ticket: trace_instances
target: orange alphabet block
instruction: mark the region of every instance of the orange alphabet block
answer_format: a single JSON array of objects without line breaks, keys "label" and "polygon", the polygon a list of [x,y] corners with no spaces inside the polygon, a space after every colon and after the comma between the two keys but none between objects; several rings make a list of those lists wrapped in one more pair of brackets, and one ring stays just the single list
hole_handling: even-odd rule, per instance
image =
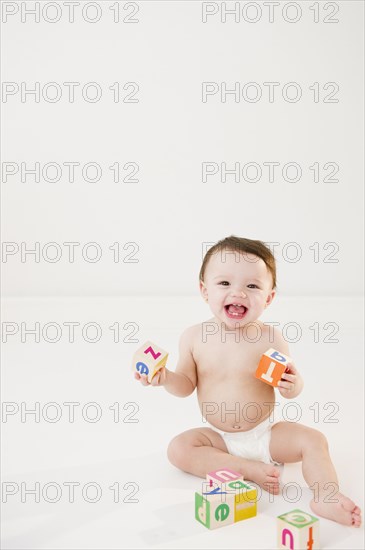
[{"label": "orange alphabet block", "polygon": [[270,348],[263,354],[257,368],[255,375],[258,379],[274,387],[277,387],[282,375],[285,371],[287,366],[291,361],[291,358],[279,352],[272,348]]}]

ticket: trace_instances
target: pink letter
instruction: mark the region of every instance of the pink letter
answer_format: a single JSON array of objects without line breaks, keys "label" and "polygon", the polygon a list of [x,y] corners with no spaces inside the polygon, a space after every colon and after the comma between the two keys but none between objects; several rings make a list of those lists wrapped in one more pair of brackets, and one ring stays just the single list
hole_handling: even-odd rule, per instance
[{"label": "pink letter", "polygon": [[290,538],[290,550],[294,550],[294,538],[292,532],[288,529],[283,529],[282,534],[282,545],[286,546],[286,535],[288,534]]},{"label": "pink letter", "polygon": [[151,346],[149,347],[145,350],[144,351],[145,355],[146,354],[150,352],[155,360],[162,354],[159,351],[156,355]]}]

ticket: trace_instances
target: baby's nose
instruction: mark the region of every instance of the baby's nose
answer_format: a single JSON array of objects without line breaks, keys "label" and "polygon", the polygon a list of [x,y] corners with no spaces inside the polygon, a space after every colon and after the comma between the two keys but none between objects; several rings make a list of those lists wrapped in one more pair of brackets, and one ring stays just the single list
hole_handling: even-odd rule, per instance
[{"label": "baby's nose", "polygon": [[232,290],[231,294],[234,296],[238,296],[240,297],[245,298],[248,296],[244,293],[245,292],[237,289],[236,290]]}]

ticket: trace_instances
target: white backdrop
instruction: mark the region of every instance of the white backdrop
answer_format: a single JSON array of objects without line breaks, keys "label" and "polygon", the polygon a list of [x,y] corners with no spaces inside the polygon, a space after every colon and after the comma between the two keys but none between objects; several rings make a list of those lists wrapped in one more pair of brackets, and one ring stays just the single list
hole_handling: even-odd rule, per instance
[{"label": "white backdrop", "polygon": [[[7,296],[172,294],[176,295],[195,294],[203,250],[208,244],[232,234],[276,244],[279,291],[285,295],[354,295],[362,293],[363,263],[362,81],[363,77],[362,28],[363,3],[356,1],[330,3],[284,2],[275,7],[272,3],[162,2],[119,2],[119,16],[112,2],[82,2],[72,8],[63,2],[39,2],[38,13],[34,2],[2,2],[3,66],[3,191],[3,291]],[[237,174],[222,174],[222,168],[237,170]],[[237,12],[232,15],[223,13],[237,6]],[[78,163],[71,178],[70,163]],[[39,177],[29,172],[38,169]]]},{"label": "white backdrop", "polygon": [[[289,344],[291,356],[306,381],[298,400],[302,421],[326,434],[343,492],[363,508],[363,129],[363,3],[358,1],[334,2],[151,2],[1,2],[2,34],[2,296],[2,398],[6,413],[1,422],[3,481],[28,488],[58,483],[63,494],[57,503],[16,492],[2,503],[3,547],[8,549],[161,548],[237,548],[237,538],[248,548],[272,549],[276,539],[276,516],[297,506],[309,511],[310,490],[306,487],[298,465],[284,465],[281,482],[297,480],[302,493],[297,505],[280,496],[270,505],[264,495],[257,517],[211,534],[194,520],[193,496],[201,480],[177,470],[167,461],[166,448],[174,434],[202,424],[195,394],[182,401],[160,388],[144,388],[133,379],[130,366],[134,350],[148,338],[169,351],[168,368],[175,370],[179,336],[185,327],[206,320],[211,314],[198,293],[198,275],[204,251],[215,242],[231,234],[267,242],[278,260],[278,295],[261,319],[278,327]],[[363,532],[321,519],[322,548],[364,548]],[[92,504],[80,490],[90,482],[99,484],[103,498]],[[124,502],[126,481],[138,484],[138,504]],[[91,404],[102,413],[95,423],[80,413]],[[72,503],[65,489],[66,482],[79,484]],[[138,407],[137,422],[127,423],[131,403]],[[73,423],[67,415],[69,403],[78,403]],[[119,501],[112,500],[115,482],[120,489]]]}]

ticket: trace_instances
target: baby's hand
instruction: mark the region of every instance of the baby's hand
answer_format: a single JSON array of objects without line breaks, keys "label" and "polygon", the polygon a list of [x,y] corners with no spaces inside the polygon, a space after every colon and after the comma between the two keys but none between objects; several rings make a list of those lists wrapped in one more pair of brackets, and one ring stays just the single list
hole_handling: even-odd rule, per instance
[{"label": "baby's hand", "polygon": [[145,374],[141,374],[137,372],[135,372],[134,376],[136,380],[140,380],[142,385],[147,386],[162,386],[165,384],[166,378],[166,368],[162,367],[153,377],[151,382],[148,382],[147,375]]},{"label": "baby's hand", "polygon": [[279,391],[282,396],[289,399],[296,397],[302,390],[303,386],[303,382],[302,378],[293,363],[288,363],[287,367],[280,380],[278,384]]}]

